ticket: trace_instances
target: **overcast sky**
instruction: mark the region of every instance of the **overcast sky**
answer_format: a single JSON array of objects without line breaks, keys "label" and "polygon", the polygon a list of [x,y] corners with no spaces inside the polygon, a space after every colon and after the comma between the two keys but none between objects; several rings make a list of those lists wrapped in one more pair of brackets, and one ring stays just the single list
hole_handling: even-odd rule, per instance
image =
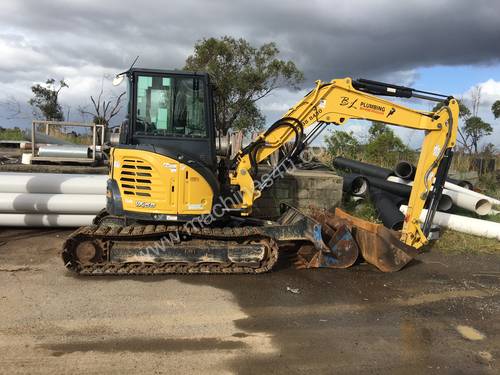
[{"label": "overcast sky", "polygon": [[[488,109],[493,101],[500,98],[500,1],[492,0],[344,1],[280,1],[258,0],[249,1],[185,0],[181,1],[79,0],[1,0],[0,8],[0,102],[14,96],[23,104],[30,96],[30,86],[49,77],[66,80],[70,87],[62,92],[61,99],[73,120],[81,120],[76,108],[89,103],[88,96],[97,92],[103,80],[108,94],[113,94],[108,78],[127,68],[136,55],[140,55],[138,66],[156,68],[180,68],[197,40],[206,37],[227,35],[245,38],[256,45],[271,41],[278,43],[283,58],[292,59],[305,74],[304,91],[317,79],[329,80],[345,76],[379,79],[399,84],[406,84],[467,98],[473,85],[483,86],[483,104],[480,114],[497,129],[488,140],[500,146],[500,120],[495,122]],[[262,102],[262,106],[270,124],[300,98],[300,93],[281,90]],[[0,109],[0,127],[30,123],[28,118],[8,120],[8,109],[4,104]],[[355,123],[349,129],[362,132],[363,126]],[[402,136],[408,137],[413,133],[401,132]]]}]

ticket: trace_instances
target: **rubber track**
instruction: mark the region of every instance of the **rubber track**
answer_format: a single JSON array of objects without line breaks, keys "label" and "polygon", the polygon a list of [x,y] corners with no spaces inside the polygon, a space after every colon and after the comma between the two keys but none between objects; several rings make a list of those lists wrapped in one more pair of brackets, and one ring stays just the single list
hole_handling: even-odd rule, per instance
[{"label": "rubber track", "polygon": [[[148,225],[116,226],[92,225],[79,228],[66,241],[63,248],[62,257],[68,269],[82,275],[147,275],[170,274],[254,274],[267,272],[271,270],[278,260],[278,247],[275,241],[267,235],[262,234],[259,227],[223,228],[187,228],[183,226]],[[192,264],[176,262],[162,263],[115,263],[107,262],[87,264],[82,264],[76,259],[75,250],[79,243],[86,241],[98,241],[105,244],[109,241],[149,241],[153,243],[163,237],[169,238],[169,234],[175,235],[177,232],[181,238],[227,241],[236,241],[255,240],[267,242],[270,250],[267,258],[262,261],[259,267],[255,268],[236,264],[202,263]]]}]

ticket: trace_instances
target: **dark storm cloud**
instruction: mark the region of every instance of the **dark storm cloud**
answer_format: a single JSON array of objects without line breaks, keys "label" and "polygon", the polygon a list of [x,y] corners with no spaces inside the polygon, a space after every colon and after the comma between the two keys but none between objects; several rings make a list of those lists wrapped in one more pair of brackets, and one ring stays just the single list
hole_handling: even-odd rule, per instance
[{"label": "dark storm cloud", "polygon": [[[39,58],[41,62],[64,66],[80,66],[88,64],[121,70],[137,54],[141,54],[141,64],[160,67],[180,67],[194,42],[200,38],[227,34],[248,39],[256,43],[276,41],[285,56],[294,60],[306,74],[308,80],[329,79],[334,76],[353,75],[381,76],[422,66],[468,64],[486,64],[500,61],[500,49],[498,42],[500,35],[500,1],[343,1],[286,1],[281,3],[258,0],[249,2],[227,1],[61,1],[12,1],[2,1],[0,13],[3,34],[15,38],[26,38],[17,42],[21,47],[34,50],[32,59]],[[30,60],[35,71],[43,70],[44,66],[37,66]],[[10,79],[3,73],[0,80]]]},{"label": "dark storm cloud", "polygon": [[[411,85],[417,76],[416,68],[437,65],[491,64],[500,62],[500,1],[440,0],[319,1],[219,0],[144,1],[120,0],[1,0],[0,6],[0,118],[5,119],[4,98],[15,97],[25,107],[26,119],[32,114],[26,103],[30,93],[30,86],[49,77],[65,78],[71,87],[62,91],[61,100],[65,107],[72,108],[72,116],[78,116],[76,108],[89,102],[89,96],[99,91],[103,77],[109,77],[127,68],[136,55],[140,55],[139,67],[180,68],[192,50],[195,42],[205,37],[229,35],[244,38],[256,45],[271,41],[277,42],[283,57],[291,59],[305,72],[304,88],[309,88],[315,79],[328,80],[342,76],[365,77]],[[281,90],[259,104],[271,122],[294,102],[298,94]],[[107,81],[106,94],[115,95],[124,88],[110,88]],[[16,125],[27,126],[21,120]]]}]

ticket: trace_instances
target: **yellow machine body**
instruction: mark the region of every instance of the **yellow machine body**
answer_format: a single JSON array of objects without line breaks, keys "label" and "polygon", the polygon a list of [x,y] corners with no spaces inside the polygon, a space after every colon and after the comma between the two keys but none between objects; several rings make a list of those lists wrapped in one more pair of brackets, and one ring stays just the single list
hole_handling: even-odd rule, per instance
[{"label": "yellow machine body", "polygon": [[[111,149],[106,211],[95,220],[96,225],[81,228],[64,243],[63,258],[66,267],[83,274],[260,273],[269,271],[277,263],[279,243],[301,242],[313,247],[313,251],[298,251],[303,267],[345,268],[353,264],[361,253],[366,261],[386,272],[399,270],[417,254],[417,250],[428,243],[431,225],[450,165],[457,134],[459,108],[457,100],[451,97],[373,81],[344,78],[325,82],[317,81],[315,87],[277,121],[231,159],[220,142],[217,146],[210,81],[208,74],[131,69],[127,74],[131,91],[128,121],[120,136],[120,145]],[[321,214],[313,219],[290,206],[277,221],[264,222],[251,217],[253,204],[273,181],[276,171],[287,162],[294,163],[316,135],[327,125],[341,126],[351,120],[374,121],[422,131],[424,135],[403,229],[398,233],[338,211],[334,218]],[[418,97],[441,103],[436,111],[423,111],[410,108],[379,96]],[[259,176],[257,166],[279,149],[284,153],[272,173]],[[429,207],[425,222],[420,222],[419,217],[425,204]],[[211,226],[214,219],[220,212],[223,219]],[[287,151],[287,142],[293,147]]]},{"label": "yellow machine body", "polygon": [[[428,243],[427,236],[422,232],[419,217],[435,181],[437,170],[447,151],[455,146],[458,123],[458,102],[450,97],[442,107],[434,112],[417,110],[372,94],[355,89],[352,78],[342,78],[328,82],[316,81],[316,87],[281,117],[286,124],[270,128],[261,134],[248,146],[236,155],[233,169],[229,171],[228,179],[231,186],[236,188],[241,197],[231,208],[242,216],[250,216],[253,204],[261,195],[252,172],[253,167],[267,159],[271,154],[296,138],[298,132],[318,124],[344,125],[351,120],[368,120],[423,131],[424,135],[415,178],[410,197],[401,239],[406,244],[418,249]],[[200,173],[179,161],[155,152],[124,147],[114,149],[112,153],[111,178],[117,182],[122,199],[123,211],[129,213],[163,215],[160,220],[177,220],[176,215],[194,216],[211,213],[214,200],[221,198]],[[254,152],[247,151],[254,146]]]},{"label": "yellow machine body", "polygon": [[[428,238],[421,232],[419,218],[435,178],[437,170],[446,150],[454,147],[457,134],[459,108],[456,100],[452,98],[447,105],[434,112],[428,112],[412,109],[380,97],[356,90],[353,86],[351,78],[333,80],[329,83],[317,81],[316,87],[286,113],[283,117],[300,121],[304,129],[318,123],[343,125],[351,119],[375,121],[397,126],[420,130],[425,132],[417,167],[416,176],[412,189],[402,234],[402,241],[408,245],[419,248],[428,243]],[[255,200],[259,198],[261,193],[256,189],[254,180],[249,172],[252,167],[252,161],[248,153],[241,150],[237,156],[238,165],[230,177],[231,183],[239,186],[243,197],[240,207],[249,216]],[[295,133],[292,127],[281,126],[263,133],[253,142],[260,142],[264,145],[258,149],[253,156],[255,163],[260,163],[285,144],[295,139]]]},{"label": "yellow machine body", "polygon": [[172,158],[152,152],[122,148],[114,148],[111,153],[110,179],[116,181],[122,198],[123,210],[130,212],[137,212],[142,213],[168,215],[167,220],[177,220],[177,215],[199,215],[211,213],[213,201],[213,193],[209,184],[196,170]]}]

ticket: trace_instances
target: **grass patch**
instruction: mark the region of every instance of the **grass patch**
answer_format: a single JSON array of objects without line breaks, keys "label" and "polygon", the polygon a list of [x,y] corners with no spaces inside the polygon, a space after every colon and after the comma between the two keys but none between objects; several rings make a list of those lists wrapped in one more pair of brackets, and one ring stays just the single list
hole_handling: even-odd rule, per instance
[{"label": "grass patch", "polygon": [[429,249],[438,250],[446,252],[463,253],[500,253],[500,242],[495,239],[491,239],[458,232],[447,229],[441,229],[441,237],[437,241],[433,241],[429,248]]},{"label": "grass patch", "polygon": [[496,222],[500,222],[500,214],[496,214],[496,215],[493,214],[481,216],[476,214],[476,213],[457,207],[453,207],[448,213],[461,216],[473,218],[481,220],[491,221]]},{"label": "grass patch", "polygon": [[25,139],[22,132],[19,128],[15,128],[13,129],[0,129],[0,140],[2,140],[23,141]]},{"label": "grass patch", "polygon": [[[92,135],[85,134],[67,133],[58,131],[52,132],[49,135],[56,138],[67,141],[77,144],[87,145],[91,145],[93,141]],[[11,129],[0,128],[0,140],[5,140],[22,141],[26,140],[22,130],[16,127]],[[43,130],[41,133],[45,134]]]},{"label": "grass patch", "polygon": [[493,198],[500,199],[500,187],[497,180],[496,172],[490,172],[479,177],[479,181],[478,186],[482,191],[482,193]]},{"label": "grass patch", "polygon": [[361,203],[355,201],[351,199],[342,202],[341,208],[348,213],[359,218],[375,223],[380,224],[382,222],[378,219],[378,215],[373,204],[369,200],[365,200]]},{"label": "grass patch", "polygon": [[[500,242],[495,239],[485,238],[455,231],[441,227],[441,235],[439,239],[430,243],[431,244],[425,247],[429,250],[437,250],[446,252],[463,253],[496,253],[500,254]],[[360,218],[371,222],[380,224],[381,222],[377,217],[377,213],[372,203],[367,200],[359,204],[351,199],[349,199],[343,202],[342,207],[348,213]],[[453,210],[453,214],[491,221],[500,222],[500,215],[492,215],[480,216],[462,209],[457,208]]]}]

